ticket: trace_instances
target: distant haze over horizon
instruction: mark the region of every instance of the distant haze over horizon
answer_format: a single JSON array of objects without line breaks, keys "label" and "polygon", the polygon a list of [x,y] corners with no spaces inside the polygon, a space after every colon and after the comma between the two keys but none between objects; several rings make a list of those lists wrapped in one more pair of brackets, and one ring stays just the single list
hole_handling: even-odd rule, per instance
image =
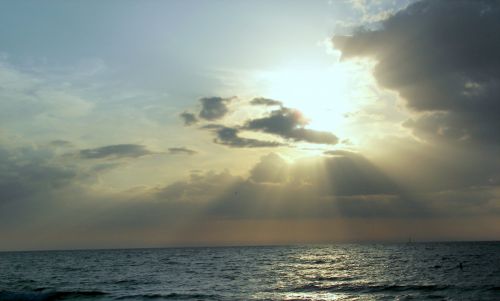
[{"label": "distant haze over horizon", "polygon": [[117,1],[0,1],[0,251],[23,250],[124,248],[192,246],[269,245],[312,243],[431,241],[500,241],[500,2],[476,0],[332,1]]}]

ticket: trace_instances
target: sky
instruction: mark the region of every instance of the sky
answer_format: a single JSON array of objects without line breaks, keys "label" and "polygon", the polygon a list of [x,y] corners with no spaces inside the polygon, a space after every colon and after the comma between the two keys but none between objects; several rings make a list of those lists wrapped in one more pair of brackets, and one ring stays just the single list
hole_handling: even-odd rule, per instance
[{"label": "sky", "polygon": [[223,1],[116,1],[27,1],[0,1],[0,250],[19,250],[275,244],[390,241],[500,240],[500,68],[500,1],[437,0]]}]

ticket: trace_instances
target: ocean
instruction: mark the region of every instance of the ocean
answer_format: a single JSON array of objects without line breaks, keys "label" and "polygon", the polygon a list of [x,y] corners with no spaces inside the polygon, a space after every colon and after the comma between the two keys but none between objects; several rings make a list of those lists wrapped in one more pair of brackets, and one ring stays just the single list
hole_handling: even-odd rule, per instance
[{"label": "ocean", "polygon": [[0,300],[500,300],[500,242],[457,243],[358,244],[309,245],[262,247],[214,247],[147,249],[94,250],[18,252],[0,252]]}]

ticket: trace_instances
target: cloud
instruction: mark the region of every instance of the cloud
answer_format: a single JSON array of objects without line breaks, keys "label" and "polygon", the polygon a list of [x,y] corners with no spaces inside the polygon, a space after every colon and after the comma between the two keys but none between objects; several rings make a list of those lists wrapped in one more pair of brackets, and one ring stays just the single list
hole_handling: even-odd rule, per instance
[{"label": "cloud", "polygon": [[211,121],[219,119],[225,116],[228,112],[227,104],[232,100],[232,98],[210,97],[205,97],[198,100],[202,103],[202,108],[199,113],[199,117],[203,119]]},{"label": "cloud", "polygon": [[216,138],[214,140],[215,143],[231,147],[238,148],[248,147],[246,148],[267,147],[273,147],[284,146],[284,144],[278,142],[270,141],[264,141],[256,139],[248,138],[244,138],[239,136],[240,130],[236,128],[229,127],[221,125],[210,124],[202,127],[204,129],[208,129],[212,131],[216,134]]},{"label": "cloud", "polygon": [[[189,177],[158,187],[138,187],[127,191],[99,193],[88,183],[82,181],[82,170],[74,166],[57,163],[56,157],[38,149],[19,149],[8,151],[0,148],[0,241],[9,241],[8,248],[47,247],[67,247],[73,243],[86,243],[78,246],[125,246],[190,242],[200,244],[200,237],[205,237],[207,243],[217,243],[216,237],[206,238],[207,228],[226,222],[234,223],[251,222],[265,232],[274,231],[265,221],[323,221],[350,220],[354,226],[383,220],[388,224],[384,233],[395,236],[398,231],[394,219],[407,219],[415,223],[411,229],[419,229],[431,219],[458,218],[462,220],[498,220],[500,193],[487,187],[463,188],[456,190],[409,194],[368,159],[359,154],[346,151],[330,151],[326,157],[301,159],[290,163],[273,153],[264,156],[250,170],[248,176],[238,176],[226,171],[193,171]],[[230,229],[234,231],[229,237],[227,231],[216,232],[229,242],[235,242],[245,236],[241,229]],[[316,230],[303,229],[301,239],[326,231],[321,227]],[[498,228],[496,224],[483,228],[485,237],[494,236]],[[422,234],[434,238],[432,230],[421,230]],[[348,240],[354,237],[343,229]],[[457,234],[456,229],[445,233]],[[368,234],[364,239],[374,239]],[[97,169],[108,167],[96,165]],[[276,235],[272,239],[277,239],[282,236]]]},{"label": "cloud", "polygon": [[[279,106],[280,108],[273,111],[267,116],[261,118],[249,119],[242,125],[208,124],[203,125],[199,128],[210,130],[216,134],[215,143],[225,145],[231,147],[267,147],[284,146],[284,143],[273,141],[266,141],[250,138],[245,138],[240,136],[242,131],[253,132],[261,132],[276,135],[287,140],[296,141],[302,141],[312,143],[333,145],[338,143],[339,139],[332,133],[324,131],[319,131],[305,128],[309,121],[297,110],[283,107],[282,102],[276,100],[259,97],[251,100],[249,104],[263,106]],[[211,97],[200,99],[203,107],[199,115],[201,119],[210,120],[222,118],[228,111],[226,105],[232,98]],[[190,124],[191,117],[196,118],[190,113],[180,114],[186,125]]]},{"label": "cloud", "polygon": [[232,175],[228,171],[220,172],[216,172],[211,171],[201,174],[191,174],[190,179],[181,180],[157,189],[154,197],[158,200],[166,201],[175,203],[185,208],[185,207],[180,204],[183,202],[205,203],[213,200],[222,191],[238,182],[242,181],[242,178]]},{"label": "cloud", "polygon": [[413,130],[414,134],[429,141],[440,141],[450,143],[490,145],[500,145],[497,137],[500,126],[500,58],[500,36],[497,31],[500,26],[500,3],[496,1],[474,1],[468,0],[446,1],[425,0],[413,4],[384,21],[378,30],[360,29],[351,36],[337,36],[333,38],[334,46],[341,50],[344,59],[367,56],[376,59],[375,75],[379,84],[389,89],[397,91],[406,101],[408,107],[419,114],[409,120],[405,125]]},{"label": "cloud", "polygon": [[282,102],[277,100],[270,99],[261,97],[259,97],[251,100],[250,103],[252,105],[271,106],[282,106]]},{"label": "cloud", "polygon": [[98,159],[111,158],[115,159],[122,158],[134,158],[152,154],[154,153],[150,151],[143,145],[131,144],[118,144],[116,145],[111,145],[90,149],[79,150],[81,151],[79,153],[81,158],[88,159]]},{"label": "cloud", "polygon": [[169,153],[174,155],[179,154],[193,155],[198,153],[197,151],[193,150],[183,147],[174,147],[168,149]]},{"label": "cloud", "polygon": [[262,157],[260,161],[251,169],[249,179],[259,183],[283,183],[288,179],[289,167],[285,160],[275,153],[271,153],[267,155]]},{"label": "cloud", "polygon": [[195,114],[187,112],[184,112],[179,115],[183,121],[185,126],[189,126],[194,124],[198,122],[198,119]]},{"label": "cloud", "polygon": [[[299,190],[297,202],[312,202],[313,198],[331,197],[333,203],[335,197],[347,197],[362,196],[363,200],[368,196],[376,196],[381,199],[383,196],[403,194],[403,190],[394,181],[367,159],[359,154],[347,151],[332,151],[329,156],[301,159],[292,163],[288,163],[280,156],[274,153],[267,154],[251,169],[248,178],[234,177],[232,181],[224,180],[217,180],[212,183],[230,183],[235,187],[221,189],[229,192],[231,198],[233,191],[239,191],[239,198],[245,198],[249,203],[256,202],[270,189],[268,184],[276,184],[276,189],[281,191],[281,197],[288,199],[294,199],[296,194]],[[262,202],[272,202],[275,197],[272,193],[262,199]],[[197,175],[190,178],[195,181],[206,178]],[[286,206],[298,205],[291,202],[282,205]],[[253,195],[242,195],[243,191]],[[237,201],[228,199],[227,203]]]},{"label": "cloud", "polygon": [[[8,63],[5,55],[0,55],[0,96],[0,116],[3,128],[15,129],[25,135],[32,135],[39,138],[43,136],[52,138],[55,133],[60,134],[62,130],[66,130],[81,119],[88,117],[90,112],[94,109],[95,104],[81,95],[81,91],[71,84],[65,85],[55,84],[61,82],[51,80],[50,72],[41,72],[29,64],[23,68]],[[31,120],[27,124],[25,120]]]},{"label": "cloud", "polygon": [[54,141],[50,141],[50,145],[54,147],[61,148],[73,147],[72,146],[74,145],[70,142],[65,140],[52,140]]},{"label": "cloud", "polygon": [[[293,181],[317,186],[319,191],[328,195],[344,196],[361,195],[384,195],[401,193],[401,189],[393,180],[366,158],[360,154],[347,151],[329,151],[327,156],[318,161],[318,159],[302,160],[296,163],[291,171],[291,176]],[[322,167],[320,170],[308,168],[318,164]]]},{"label": "cloud", "polygon": [[273,134],[295,141],[302,141],[321,144],[334,144],[338,143],[338,138],[333,134],[329,132],[306,129],[304,127],[308,122],[298,110],[282,107],[282,108],[272,111],[269,116],[261,118],[254,119],[247,121],[243,128],[247,130],[260,131],[267,133]]},{"label": "cloud", "polygon": [[78,175],[77,169],[73,166],[58,164],[54,161],[53,154],[46,150],[38,150],[32,147],[27,147],[11,149],[0,147],[0,205],[5,202],[14,201],[19,201],[37,195],[47,195],[54,191],[71,183]]},{"label": "cloud", "polygon": [[251,169],[248,177],[240,177],[232,175],[228,172],[212,172],[192,174],[190,178],[160,188],[154,198],[161,202],[168,202],[174,207],[179,206],[185,215],[200,204],[205,204],[204,217],[236,219],[283,218],[308,218],[343,217],[405,216],[411,213],[422,215],[424,211],[420,206],[408,201],[399,187],[363,156],[348,152],[340,152],[334,156],[303,159],[293,163],[288,163],[278,155],[273,153],[263,156],[257,164]]},{"label": "cloud", "polygon": [[383,154],[373,160],[388,174],[413,190],[422,193],[429,193],[450,190],[458,190],[463,188],[488,187],[494,188],[500,184],[500,162],[497,149],[489,147],[458,147],[452,144],[419,142],[410,137],[405,138],[387,137],[372,145],[372,149],[381,149]]}]

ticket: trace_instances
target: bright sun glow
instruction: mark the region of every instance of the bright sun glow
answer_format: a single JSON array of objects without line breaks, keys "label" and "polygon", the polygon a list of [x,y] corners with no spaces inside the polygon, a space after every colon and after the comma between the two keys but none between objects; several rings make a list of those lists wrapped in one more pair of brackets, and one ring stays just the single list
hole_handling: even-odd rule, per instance
[{"label": "bright sun glow", "polygon": [[370,72],[371,65],[367,62],[337,62],[333,64],[325,64],[302,62],[284,66],[271,71],[261,72],[258,76],[260,82],[263,86],[263,96],[283,101],[285,106],[299,109],[310,121],[308,127],[313,129],[341,133],[345,131],[347,121],[346,114],[355,111],[373,95],[373,79]]}]

